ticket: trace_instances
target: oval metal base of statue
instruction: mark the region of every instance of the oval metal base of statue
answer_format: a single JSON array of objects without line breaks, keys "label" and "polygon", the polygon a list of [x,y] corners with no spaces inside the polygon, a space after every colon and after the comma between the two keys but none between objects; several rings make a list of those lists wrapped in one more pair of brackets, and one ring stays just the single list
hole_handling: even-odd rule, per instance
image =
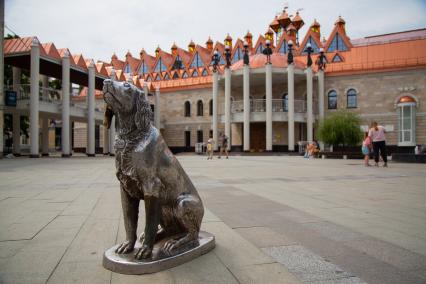
[{"label": "oval metal base of statue", "polygon": [[161,248],[164,243],[164,241],[158,243],[154,246],[152,259],[148,260],[136,260],[134,256],[136,251],[141,247],[141,243],[138,240],[136,244],[133,252],[126,254],[117,254],[115,251],[119,245],[117,245],[105,251],[103,259],[103,267],[117,273],[135,275],[153,273],[174,267],[189,261],[207,253],[215,247],[215,236],[205,231],[200,231],[198,245],[175,255],[168,257],[161,256]]}]

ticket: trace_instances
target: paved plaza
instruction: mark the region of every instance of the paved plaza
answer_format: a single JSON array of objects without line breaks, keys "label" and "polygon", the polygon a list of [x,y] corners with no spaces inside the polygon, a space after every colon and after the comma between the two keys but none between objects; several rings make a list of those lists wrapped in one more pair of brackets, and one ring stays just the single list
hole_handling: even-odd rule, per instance
[{"label": "paved plaza", "polygon": [[[391,163],[389,168],[365,168],[360,160],[308,160],[301,157],[281,156],[234,156],[229,159],[207,161],[204,156],[185,155],[178,157],[202,196],[206,210],[201,228],[216,235],[216,247],[212,252],[178,267],[155,274],[136,276],[122,275],[110,272],[102,267],[102,256],[104,251],[124,239],[124,227],[122,217],[118,183],[114,175],[115,170],[114,159],[110,157],[74,157],[69,159],[53,158],[32,159],[22,158],[0,160],[0,283],[247,283],[403,283],[426,283],[426,165]],[[142,203],[140,215],[144,214]]]}]

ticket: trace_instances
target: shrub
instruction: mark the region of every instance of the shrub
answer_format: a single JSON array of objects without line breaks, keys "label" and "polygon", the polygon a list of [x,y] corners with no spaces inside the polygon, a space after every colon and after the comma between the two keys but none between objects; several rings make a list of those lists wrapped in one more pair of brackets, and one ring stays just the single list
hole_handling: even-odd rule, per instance
[{"label": "shrub", "polygon": [[330,115],[326,118],[320,122],[318,132],[319,139],[325,143],[330,144],[336,146],[342,145],[343,147],[348,146],[353,146],[358,144],[362,140],[363,134],[360,128],[360,118],[356,114],[349,112],[344,111],[340,111]]}]

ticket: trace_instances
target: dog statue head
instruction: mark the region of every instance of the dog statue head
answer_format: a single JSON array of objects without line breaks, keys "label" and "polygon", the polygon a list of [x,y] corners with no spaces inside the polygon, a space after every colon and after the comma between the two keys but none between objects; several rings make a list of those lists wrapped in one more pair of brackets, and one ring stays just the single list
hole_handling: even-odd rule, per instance
[{"label": "dog statue head", "polygon": [[107,105],[105,115],[105,125],[109,128],[113,114],[116,116],[118,133],[125,134],[129,133],[135,130],[146,131],[150,129],[152,116],[153,116],[149,102],[145,93],[132,84],[125,82],[114,81],[109,79],[104,80],[103,93],[104,100]]}]

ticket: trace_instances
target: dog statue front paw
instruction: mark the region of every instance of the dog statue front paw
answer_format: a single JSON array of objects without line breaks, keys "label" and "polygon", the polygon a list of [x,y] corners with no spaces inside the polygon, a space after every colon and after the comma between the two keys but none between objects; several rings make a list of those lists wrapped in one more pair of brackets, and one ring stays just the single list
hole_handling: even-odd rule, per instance
[{"label": "dog statue front paw", "polygon": [[118,246],[118,247],[115,251],[115,253],[120,254],[126,254],[132,252],[134,249],[135,241],[126,241],[124,242]]},{"label": "dog statue front paw", "polygon": [[148,259],[152,257],[152,248],[146,245],[144,245],[136,252],[135,257],[135,259],[141,260],[144,259]]}]

